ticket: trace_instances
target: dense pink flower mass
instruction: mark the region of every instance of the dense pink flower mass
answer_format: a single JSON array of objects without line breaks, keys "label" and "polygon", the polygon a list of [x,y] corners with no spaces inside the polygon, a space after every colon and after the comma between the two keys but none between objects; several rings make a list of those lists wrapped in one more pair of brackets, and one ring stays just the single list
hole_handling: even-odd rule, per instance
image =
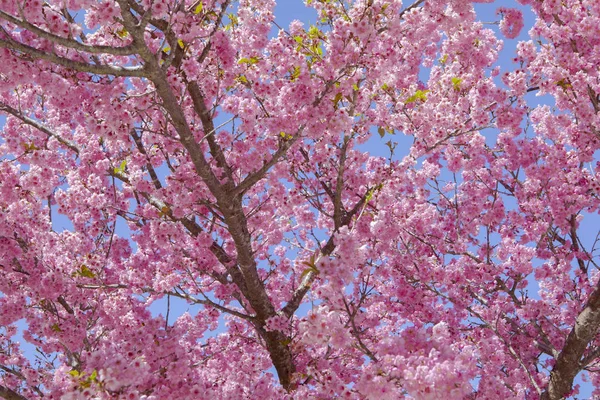
[{"label": "dense pink flower mass", "polygon": [[[578,394],[577,378],[585,379],[600,397],[600,262],[597,225],[600,202],[600,2],[596,0],[534,0],[499,6],[494,24],[481,23],[471,0],[305,0],[317,14],[317,23],[279,24],[273,0],[0,0],[0,277],[0,399],[38,399],[559,399]],[[523,29],[523,12],[536,14],[529,40],[516,43],[516,53],[501,49]]]},{"label": "dense pink flower mass", "polygon": [[517,37],[522,29],[524,25],[522,13],[521,11],[513,8],[500,7],[497,13],[503,16],[502,20],[500,23],[500,29],[504,35],[508,38],[513,39]]}]

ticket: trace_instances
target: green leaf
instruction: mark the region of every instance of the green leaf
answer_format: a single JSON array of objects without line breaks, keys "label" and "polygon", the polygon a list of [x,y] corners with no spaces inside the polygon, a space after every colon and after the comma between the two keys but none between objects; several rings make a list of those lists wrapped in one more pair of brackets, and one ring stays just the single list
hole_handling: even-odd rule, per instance
[{"label": "green leaf", "polygon": [[334,107],[336,107],[337,108],[339,103],[342,99],[343,98],[343,94],[340,92],[338,93],[337,93],[333,100]]},{"label": "green leaf", "polygon": [[287,134],[283,131],[281,131],[279,135],[280,135],[281,138],[285,141],[291,140],[293,137],[291,135]]},{"label": "green leaf", "polygon": [[448,55],[446,54],[441,58],[439,60],[440,64],[442,64],[442,65],[446,63],[448,59]]},{"label": "green leaf", "polygon": [[228,30],[234,28],[239,25],[239,20],[237,16],[235,14],[231,13],[229,13],[228,16],[230,23],[225,26],[225,30]]},{"label": "green leaf", "polygon": [[32,142],[28,143],[24,143],[22,144],[24,148],[26,154],[36,150],[39,150],[39,148]]},{"label": "green leaf", "polygon": [[121,174],[125,172],[126,164],[127,166],[127,161],[125,160],[123,160],[120,165],[119,167],[113,169],[114,173],[117,174]]},{"label": "green leaf", "polygon": [[556,81],[556,85],[560,87],[564,90],[570,89],[572,86],[569,81],[568,79],[562,79],[557,82]]},{"label": "green leaf", "polygon": [[73,370],[69,371],[69,375],[73,376],[73,377],[77,378],[81,376],[81,372],[75,369],[71,369]]},{"label": "green leaf", "polygon": [[56,323],[51,326],[52,331],[57,332],[62,332],[62,330],[59,325],[60,324]]},{"label": "green leaf", "polygon": [[352,86],[354,90],[355,91],[359,91],[359,87],[357,83],[356,83]]},{"label": "green leaf", "polygon": [[396,142],[392,142],[390,139],[389,141],[384,144],[389,148],[389,149],[392,156],[394,155],[395,147],[396,149],[397,144]]},{"label": "green leaf", "polygon": [[243,75],[241,75],[236,78],[237,81],[243,84],[247,84],[248,83],[248,79]]},{"label": "green leaf", "polygon": [[315,254],[311,255],[310,259],[307,261],[303,261],[302,264],[307,266],[308,268],[304,269],[301,275],[301,279],[305,277],[308,273],[312,272],[316,274],[320,274],[320,270],[316,266],[318,251],[316,251]]},{"label": "green leaf", "polygon": [[92,381],[96,381],[97,379],[97,371],[98,370],[94,369],[91,374],[89,378]]},{"label": "green leaf", "polygon": [[459,91],[461,90],[461,86],[460,86],[462,81],[463,81],[462,79],[457,77],[452,77],[451,80],[454,90]]},{"label": "green leaf", "polygon": [[301,45],[303,43],[303,39],[304,40],[302,36],[294,36],[294,40],[297,41],[295,42]]},{"label": "green leaf", "polygon": [[425,102],[427,99],[426,92],[427,94],[428,90],[417,90],[414,95],[410,96],[405,102],[405,104],[409,104],[414,102],[419,101]]},{"label": "green leaf", "polygon": [[163,205],[161,209],[159,215],[160,213],[160,217],[163,217],[170,214],[171,212],[171,210],[169,206],[167,205]]},{"label": "green leaf", "polygon": [[301,73],[301,68],[298,66],[294,66],[290,74],[290,78],[292,82],[297,80]]},{"label": "green leaf", "polygon": [[84,389],[86,389],[90,387],[91,387],[91,381],[87,380],[85,380],[80,382],[80,387]]},{"label": "green leaf", "polygon": [[79,276],[92,279],[96,277],[96,274],[91,270],[84,264],[82,264],[79,271],[77,273]]},{"label": "green leaf", "polygon": [[309,267],[302,271],[300,279],[302,279],[306,276],[311,272],[318,274],[320,272],[315,268]]},{"label": "green leaf", "polygon": [[123,38],[127,37],[128,33],[128,32],[124,27],[122,28],[115,33],[121,38]]},{"label": "green leaf", "polygon": [[199,3],[194,10],[194,14],[198,14],[203,11],[203,5],[202,1],[200,2]]},{"label": "green leaf", "polygon": [[311,25],[307,33],[308,37],[312,39],[317,39],[319,38],[321,33],[319,29],[316,26],[312,25]]},{"label": "green leaf", "polygon": [[177,42],[179,46],[181,49],[185,49],[185,44],[180,38]]},{"label": "green leaf", "polygon": [[253,65],[258,63],[259,62],[259,58],[257,57],[253,57],[249,58],[241,58],[238,62],[238,64],[246,64]]},{"label": "green leaf", "polygon": [[385,134],[385,129],[383,127],[379,126],[377,130],[377,131],[381,138],[383,138]]}]

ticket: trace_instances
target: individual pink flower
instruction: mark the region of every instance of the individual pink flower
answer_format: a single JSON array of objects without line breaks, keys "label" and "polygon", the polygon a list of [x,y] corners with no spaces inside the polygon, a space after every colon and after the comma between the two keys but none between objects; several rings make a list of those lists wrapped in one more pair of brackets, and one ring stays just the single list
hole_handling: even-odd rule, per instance
[{"label": "individual pink flower", "polygon": [[518,9],[503,7],[497,8],[497,14],[502,15],[502,20],[500,22],[500,30],[507,38],[512,39],[516,38],[519,34],[524,25],[522,12]]}]

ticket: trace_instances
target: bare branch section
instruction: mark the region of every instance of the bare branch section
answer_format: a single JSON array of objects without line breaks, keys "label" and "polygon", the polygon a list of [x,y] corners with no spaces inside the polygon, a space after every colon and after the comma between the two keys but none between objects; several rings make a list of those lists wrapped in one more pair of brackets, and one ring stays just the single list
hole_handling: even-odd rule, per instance
[{"label": "bare branch section", "polygon": [[33,33],[42,38],[64,47],[92,54],[107,54],[123,56],[136,54],[133,50],[132,46],[128,45],[123,47],[119,47],[99,45],[88,45],[72,39],[62,37],[49,32],[36,26],[26,21],[13,16],[0,10],[0,18],[10,22]]},{"label": "bare branch section", "polygon": [[192,81],[187,84],[188,91],[192,99],[195,110],[201,121],[204,130],[205,136],[210,148],[210,152],[217,161],[217,165],[225,171],[225,174],[231,185],[233,185],[233,177],[231,168],[227,162],[223,151],[216,141],[214,137],[215,128],[213,120],[207,107],[205,98],[197,83]]},{"label": "bare branch section", "polygon": [[14,108],[10,106],[0,102],[0,111],[4,111],[20,120],[24,123],[30,126],[39,130],[44,133],[49,137],[53,138],[79,155],[79,150],[77,146],[72,142],[62,137],[58,134],[43,124],[32,119],[24,115]]},{"label": "bare branch section", "polygon": [[133,67],[123,67],[108,65],[96,65],[74,60],[59,56],[53,53],[48,53],[27,45],[23,44],[11,39],[0,39],[0,47],[10,49],[25,54],[34,59],[47,61],[76,71],[89,73],[99,75],[106,75],[132,77],[144,77],[146,74],[143,67],[139,66]]},{"label": "bare branch section", "polygon": [[235,193],[238,194],[242,194],[263,178],[267,171],[271,169],[287,152],[300,137],[305,127],[301,126],[291,138],[281,144],[277,150],[271,157],[269,161],[265,162],[263,166],[258,170],[247,176],[240,184],[236,186]]},{"label": "bare branch section", "polygon": [[[312,285],[318,274],[317,270],[311,269],[304,277],[287,304],[283,308],[281,312],[289,318],[296,312]],[[337,232],[338,229],[349,224],[354,216],[358,214],[367,201],[368,193],[367,191],[349,212],[343,211],[344,215],[341,220],[339,225],[334,232]],[[328,240],[325,246],[321,250],[321,254],[324,256],[328,256],[334,251],[335,247],[334,236],[332,235]],[[341,193],[341,189],[338,188],[336,191]],[[343,210],[338,212],[342,213]],[[341,167],[340,170],[344,170]]]},{"label": "bare branch section", "polygon": [[0,397],[6,400],[28,400],[27,398],[8,388],[3,386],[0,386]]},{"label": "bare branch section", "polygon": [[600,325],[600,285],[591,294],[586,305],[578,316],[573,327],[566,340],[562,350],[556,359],[556,363],[550,375],[550,379],[547,388],[541,396],[541,400],[559,400],[564,398],[571,392],[575,376],[580,372],[585,365],[581,361],[584,353],[590,342],[597,336]]}]

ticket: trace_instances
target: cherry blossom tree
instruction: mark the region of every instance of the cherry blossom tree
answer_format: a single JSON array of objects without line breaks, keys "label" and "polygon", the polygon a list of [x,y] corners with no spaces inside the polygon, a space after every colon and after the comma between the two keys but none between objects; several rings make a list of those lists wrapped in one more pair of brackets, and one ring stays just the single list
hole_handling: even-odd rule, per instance
[{"label": "cherry blossom tree", "polygon": [[[558,399],[577,394],[576,376],[584,376],[600,397],[600,297],[597,228],[584,230],[583,225],[598,216],[600,187],[595,155],[600,146],[600,3],[596,0],[521,0],[513,6],[498,4],[497,26],[480,22],[471,0],[306,0],[318,16],[317,24],[278,25],[272,0],[0,0],[0,113],[5,116],[0,143],[0,397],[7,399],[241,399],[245,398],[452,399]],[[510,69],[498,60],[503,44],[522,33],[524,6],[537,15],[528,41],[519,42]],[[189,312],[169,316],[175,299],[188,304]],[[167,303],[164,313],[152,313],[150,305]],[[57,220],[69,221],[73,229],[57,229]],[[377,156],[372,145],[389,150]]]}]

